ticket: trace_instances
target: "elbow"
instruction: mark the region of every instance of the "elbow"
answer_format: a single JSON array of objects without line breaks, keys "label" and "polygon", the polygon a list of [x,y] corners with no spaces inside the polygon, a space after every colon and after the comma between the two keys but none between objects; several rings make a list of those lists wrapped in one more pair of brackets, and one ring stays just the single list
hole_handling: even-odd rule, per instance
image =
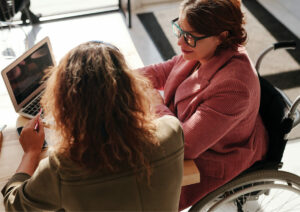
[{"label": "elbow", "polygon": [[199,153],[195,151],[195,149],[190,147],[186,145],[185,144],[184,151],[184,159],[194,159],[198,158],[199,154]]},{"label": "elbow", "polygon": [[3,200],[3,204],[5,208],[6,211],[21,211],[24,209],[20,208],[16,208],[16,206],[15,205],[18,200],[18,196],[14,193],[16,193],[16,189],[12,189],[12,192],[10,189],[5,195]]}]

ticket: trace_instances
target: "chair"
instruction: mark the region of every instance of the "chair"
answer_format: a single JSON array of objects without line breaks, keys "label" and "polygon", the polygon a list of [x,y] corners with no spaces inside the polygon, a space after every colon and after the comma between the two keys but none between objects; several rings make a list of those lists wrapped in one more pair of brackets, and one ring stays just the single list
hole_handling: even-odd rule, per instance
[{"label": "chair", "polygon": [[[278,170],[283,166],[281,161],[287,141],[287,135],[293,127],[299,123],[299,113],[295,110],[300,102],[300,95],[292,104],[282,91],[275,87],[263,77],[259,76],[261,88],[261,100],[259,112],[261,116],[269,135],[269,148],[265,160],[257,162],[251,167],[246,170],[233,180],[217,189],[206,196],[191,207],[190,211],[215,211],[213,212],[224,211],[229,212],[236,211],[240,212],[247,211],[262,211],[266,212],[273,211],[300,211],[296,206],[300,204],[300,177],[294,174],[287,172]],[[295,47],[295,42],[281,42],[275,44],[264,52],[259,57],[256,67],[258,71],[261,60],[267,52],[281,48],[286,48]]]},{"label": "chair", "polygon": [[28,19],[30,24],[35,24],[39,22],[39,16],[36,15],[29,9],[30,5],[30,0],[0,0],[0,21],[9,22],[11,22],[16,13],[20,11],[22,13],[21,18],[23,24],[26,24]]},{"label": "chair", "polygon": [[[35,24],[39,22],[39,17],[35,15],[31,12],[29,8],[30,4],[30,0],[0,0],[0,25],[1,41],[0,48],[0,52],[3,57],[0,59],[11,59],[15,58],[18,54],[16,52],[22,53],[28,49],[28,38],[27,34],[22,27],[13,23],[13,19],[16,13],[20,11],[21,13],[21,19],[24,25],[26,24],[28,19],[30,24]],[[25,37],[24,42],[20,41],[20,37]],[[22,36],[19,36],[18,30],[22,32]]]}]

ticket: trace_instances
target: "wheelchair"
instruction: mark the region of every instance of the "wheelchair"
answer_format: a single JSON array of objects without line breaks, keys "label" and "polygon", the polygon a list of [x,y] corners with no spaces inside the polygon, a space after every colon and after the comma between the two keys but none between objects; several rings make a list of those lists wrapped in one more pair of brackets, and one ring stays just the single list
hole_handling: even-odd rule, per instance
[{"label": "wheelchair", "polygon": [[289,211],[287,212],[300,211],[300,177],[291,173],[279,170],[283,164],[281,161],[287,141],[287,136],[291,129],[300,123],[299,113],[297,107],[300,102],[300,96],[292,103],[286,95],[279,89],[275,87],[259,74],[259,70],[261,62],[265,55],[272,50],[281,49],[296,49],[296,43],[292,41],[286,42],[279,42],[274,44],[261,53],[256,64],[256,69],[259,77],[261,88],[261,99],[259,112],[266,127],[269,135],[269,148],[265,160],[256,162],[254,165],[229,182],[210,193],[200,200],[189,209],[189,211],[214,212],[249,212],[256,211],[271,212]]}]

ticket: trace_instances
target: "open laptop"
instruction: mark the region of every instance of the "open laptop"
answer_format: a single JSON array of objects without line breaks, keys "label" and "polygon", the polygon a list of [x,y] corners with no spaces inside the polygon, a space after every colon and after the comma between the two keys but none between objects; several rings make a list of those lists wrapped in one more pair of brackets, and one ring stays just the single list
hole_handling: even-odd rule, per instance
[{"label": "open laptop", "polygon": [[10,98],[12,102],[16,112],[23,116],[28,118],[32,118],[39,112],[40,106],[39,102],[42,93],[45,87],[45,81],[42,80],[45,75],[45,70],[51,66],[55,66],[55,60],[52,52],[52,48],[48,37],[46,37],[31,48],[4,69],[3,69],[1,73],[9,94]]}]

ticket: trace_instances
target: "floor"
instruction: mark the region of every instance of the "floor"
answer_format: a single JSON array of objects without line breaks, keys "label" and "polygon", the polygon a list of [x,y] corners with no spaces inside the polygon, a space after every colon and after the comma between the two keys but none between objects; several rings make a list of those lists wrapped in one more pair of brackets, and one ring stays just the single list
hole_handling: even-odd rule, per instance
[{"label": "floor", "polygon": [[[17,27],[13,27],[10,31],[6,30],[0,30],[0,52],[2,53],[10,47],[14,52],[6,52],[6,56],[0,57],[0,69],[2,69],[25,50],[25,37],[24,30],[28,35],[28,40],[27,45],[29,47],[47,35],[51,41],[55,57],[58,62],[70,49],[83,42],[91,40],[102,40],[110,42],[119,47],[125,56],[129,64],[132,68],[136,68],[154,63],[161,62],[162,58],[136,15],[132,16],[132,28],[128,29],[124,21],[122,14],[117,12],[111,13],[71,19],[63,21],[53,22],[33,26]],[[296,139],[291,141],[287,146],[283,161],[285,165],[283,169],[294,173],[300,175],[300,163],[298,158],[300,146],[300,140]],[[296,20],[292,25],[296,29],[295,33],[300,37],[300,33],[296,31],[300,29],[300,19],[298,11],[300,6],[298,0],[260,0],[271,10],[275,2],[282,5],[283,1],[288,2],[287,6],[292,10],[287,10],[291,17]],[[159,13],[164,9],[177,6],[178,2],[171,4],[157,4],[142,8],[136,12],[153,11]],[[0,96],[8,95],[1,77],[0,82]],[[1,117],[0,124],[13,124],[8,117]],[[284,11],[279,16],[287,18]],[[276,13],[275,8],[272,12]],[[299,7],[296,10],[294,6]],[[170,14],[161,14],[167,16]]]},{"label": "floor", "polygon": [[262,5],[276,17],[283,23],[296,35],[300,38],[300,26],[299,28],[300,13],[299,15],[300,4],[299,0],[258,0]]}]

